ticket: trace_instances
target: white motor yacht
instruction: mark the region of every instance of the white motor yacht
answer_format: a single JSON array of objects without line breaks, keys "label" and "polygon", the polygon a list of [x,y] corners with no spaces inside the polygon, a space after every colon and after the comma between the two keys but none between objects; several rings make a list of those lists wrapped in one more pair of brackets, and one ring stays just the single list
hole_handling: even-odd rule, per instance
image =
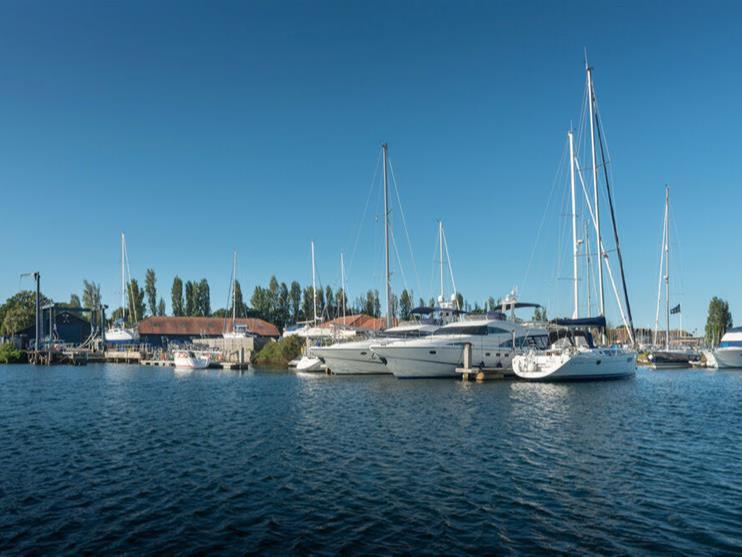
[{"label": "white motor yacht", "polygon": [[721,368],[742,368],[742,327],[735,327],[727,331],[723,336],[718,347],[712,350],[707,350],[703,351],[708,367]]},{"label": "white motor yacht", "polygon": [[464,350],[467,343],[472,345],[471,366],[509,370],[515,350],[525,346],[546,347],[548,342],[548,334],[546,330],[538,327],[529,327],[517,322],[500,319],[479,319],[452,323],[444,326],[428,337],[384,343],[371,344],[371,349],[386,365],[389,370],[398,378],[456,377],[456,369],[464,364]]}]

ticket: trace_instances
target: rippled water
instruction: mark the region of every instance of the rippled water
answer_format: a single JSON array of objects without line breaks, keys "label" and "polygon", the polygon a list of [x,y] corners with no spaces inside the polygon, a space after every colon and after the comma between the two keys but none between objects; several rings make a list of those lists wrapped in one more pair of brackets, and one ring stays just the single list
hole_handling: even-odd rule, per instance
[{"label": "rippled water", "polygon": [[299,376],[289,373],[175,372],[171,369],[110,365],[103,366],[38,368],[0,365],[0,553],[165,552],[375,553],[541,553],[546,550],[568,553],[733,553],[742,551],[742,372],[641,371],[634,380],[572,384],[531,384],[512,381],[469,384],[443,380],[399,381],[391,377],[353,377]]}]

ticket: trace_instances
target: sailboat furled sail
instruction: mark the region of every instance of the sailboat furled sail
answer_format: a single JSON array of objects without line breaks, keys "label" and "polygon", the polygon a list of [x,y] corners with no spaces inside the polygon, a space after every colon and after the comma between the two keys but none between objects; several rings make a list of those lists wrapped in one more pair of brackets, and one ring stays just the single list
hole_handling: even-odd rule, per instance
[{"label": "sailboat furled sail", "polygon": [[[567,134],[569,144],[573,274],[572,280],[573,300],[572,318],[551,321],[550,343],[547,349],[531,349],[513,357],[513,370],[519,377],[529,380],[567,380],[620,378],[634,375],[636,370],[636,359],[634,330],[611,187],[607,170],[607,162],[597,106],[591,67],[586,62],[586,70],[593,191],[592,201],[587,193],[575,149],[572,129]],[[581,318],[579,312],[578,283],[578,249],[576,209],[576,176],[580,180],[584,194],[586,207],[595,231],[598,256],[599,317],[595,318]],[[591,330],[598,328],[605,342],[604,269],[607,273],[628,338],[629,347],[615,346],[594,346]],[[619,265],[622,290],[620,295],[615,282],[601,232],[598,169],[600,165],[603,169],[605,192],[609,206],[616,253]],[[600,163],[598,163],[596,143],[600,151]]]},{"label": "sailboat furled sail", "polygon": [[[116,320],[112,327],[105,331],[105,342],[111,344],[129,344],[139,340],[139,335],[136,326],[139,316],[136,315],[136,304],[130,304],[130,293],[128,287],[131,283],[128,261],[128,255],[126,245],[125,234],[121,232],[121,308],[122,312],[120,318]],[[126,328],[127,320],[127,313],[133,326]]]},{"label": "sailboat furled sail", "polygon": [[227,318],[225,315],[225,323],[224,327],[223,338],[228,339],[245,338],[250,336],[247,326],[242,324],[237,323],[237,315],[238,311],[237,304],[237,251],[233,252],[233,262],[232,275],[229,292],[230,292],[231,322],[231,327],[227,327]]}]

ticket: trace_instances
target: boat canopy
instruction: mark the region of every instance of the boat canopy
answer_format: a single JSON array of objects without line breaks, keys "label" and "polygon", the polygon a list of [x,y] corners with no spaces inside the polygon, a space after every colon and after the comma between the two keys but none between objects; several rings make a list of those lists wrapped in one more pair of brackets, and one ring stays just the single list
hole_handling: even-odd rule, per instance
[{"label": "boat canopy", "polygon": [[455,308],[447,308],[435,307],[421,306],[411,310],[409,314],[418,315],[430,315],[430,314],[443,311],[455,314],[462,314],[466,312]]},{"label": "boat canopy", "polygon": [[604,316],[597,316],[599,317],[579,318],[574,319],[564,318],[559,318],[551,320],[550,323],[556,325],[570,327],[585,327],[606,328],[606,320]]}]

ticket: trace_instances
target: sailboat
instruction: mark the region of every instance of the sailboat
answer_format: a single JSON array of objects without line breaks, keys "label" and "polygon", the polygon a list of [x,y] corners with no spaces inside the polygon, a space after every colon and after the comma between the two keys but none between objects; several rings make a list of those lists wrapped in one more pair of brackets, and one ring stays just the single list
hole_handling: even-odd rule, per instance
[{"label": "sailboat", "polygon": [[232,279],[230,287],[231,308],[232,312],[231,329],[227,331],[226,320],[226,316],[223,337],[223,338],[228,339],[246,338],[251,336],[246,325],[237,323],[237,296],[236,292],[237,258],[237,252],[234,250],[233,257]]},{"label": "sailboat", "polygon": [[297,371],[311,372],[324,370],[324,365],[318,357],[310,353],[309,345],[314,340],[328,335],[331,331],[322,329],[317,326],[320,320],[318,318],[317,309],[316,273],[315,250],[314,242],[311,241],[312,282],[313,306],[313,318],[311,322],[305,323],[303,327],[292,333],[306,339],[307,344],[307,348],[301,358],[294,364]]},{"label": "sailboat", "polygon": [[[654,340],[654,349],[649,351],[647,359],[653,369],[688,368],[691,361],[697,361],[701,356],[688,348],[679,347],[673,348],[670,341],[670,317],[672,313],[679,313],[681,309],[679,305],[671,310],[670,303],[670,274],[669,259],[670,249],[669,234],[670,230],[669,223],[669,199],[670,187],[665,186],[665,204],[663,230],[663,239],[660,260],[660,271],[658,288],[657,305]],[[665,302],[666,326],[664,348],[658,348],[659,326],[659,318],[663,278],[665,285]],[[664,264],[664,278],[663,275],[663,262]]]},{"label": "sailboat", "polygon": [[[127,328],[126,323],[128,292],[127,284],[128,256],[126,246],[125,235],[121,232],[121,302],[122,314],[120,318],[116,320],[112,327],[105,331],[105,342],[111,344],[129,344],[139,340],[139,335],[136,327]],[[136,315],[135,304],[131,304],[134,312],[133,321],[136,324],[138,316]]]},{"label": "sailboat", "polygon": [[[578,301],[578,252],[575,175],[579,170],[579,164],[575,155],[572,129],[568,133],[570,168],[573,273],[573,318],[555,320],[550,323],[555,329],[549,334],[549,346],[545,350],[531,349],[515,356],[512,363],[515,374],[522,379],[540,381],[623,378],[633,376],[636,371],[636,353],[633,348],[634,342],[634,331],[612,198],[592,78],[592,70],[586,62],[587,86],[592,161],[593,199],[592,207],[582,182],[588,209],[595,229],[599,253],[598,270],[600,305],[600,315],[595,318],[580,318]],[[621,346],[601,347],[595,346],[590,330],[597,329],[604,333],[606,327],[603,272],[604,259],[619,309],[629,335],[630,349]],[[621,273],[626,314],[616,287],[601,234],[599,205],[598,168],[596,153],[596,130],[601,153],[601,158],[610,209],[617,255]]]}]

